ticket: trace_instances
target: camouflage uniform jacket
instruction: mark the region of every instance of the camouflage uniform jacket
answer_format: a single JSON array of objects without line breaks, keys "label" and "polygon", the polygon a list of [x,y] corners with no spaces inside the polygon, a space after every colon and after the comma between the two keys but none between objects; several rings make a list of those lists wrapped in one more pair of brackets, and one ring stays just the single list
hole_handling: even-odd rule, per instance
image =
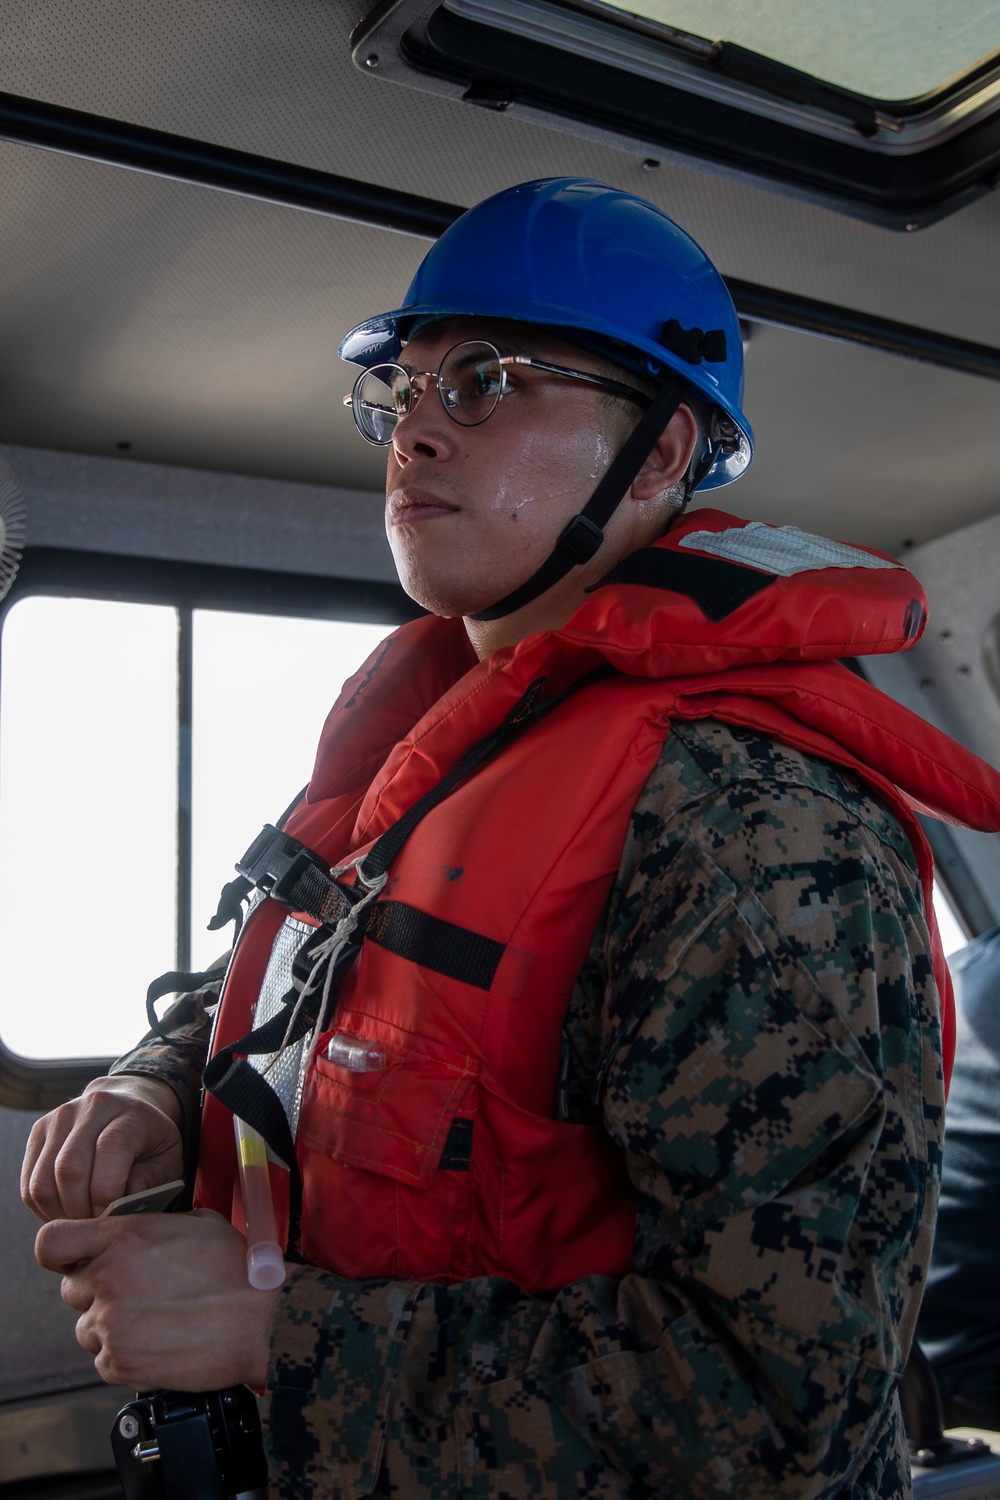
[{"label": "camouflage uniform jacket", "polygon": [[[615,885],[568,1008],[557,1112],[569,1120],[601,1117],[640,1196],[632,1275],[583,1279],[544,1299],[490,1277],[449,1286],[402,1281],[348,1282],[306,1265],[293,1268],[275,1316],[265,1403],[273,1497],[338,1497],[362,1494],[490,1500],[727,1496],[731,1500],[849,1495],[852,1500],[895,1500],[909,1493],[908,1469],[895,1389],[905,1359],[929,1255],[944,1122],[938,1008],[914,853],[897,823],[851,774],[757,734],[709,721],[675,725],[635,809]],[[191,1115],[205,1049],[207,991],[177,1002],[171,1044],[148,1038],[116,1067],[168,1080]]]}]

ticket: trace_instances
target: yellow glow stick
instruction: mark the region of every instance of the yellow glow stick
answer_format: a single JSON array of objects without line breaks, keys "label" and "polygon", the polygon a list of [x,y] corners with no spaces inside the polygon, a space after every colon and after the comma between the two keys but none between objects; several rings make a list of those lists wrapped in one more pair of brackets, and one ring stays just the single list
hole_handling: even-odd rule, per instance
[{"label": "yellow glow stick", "polygon": [[286,1268],[278,1239],[270,1185],[265,1142],[260,1135],[237,1116],[233,1116],[246,1230],[248,1279],[251,1286],[260,1290],[271,1290],[281,1286],[286,1278]]}]

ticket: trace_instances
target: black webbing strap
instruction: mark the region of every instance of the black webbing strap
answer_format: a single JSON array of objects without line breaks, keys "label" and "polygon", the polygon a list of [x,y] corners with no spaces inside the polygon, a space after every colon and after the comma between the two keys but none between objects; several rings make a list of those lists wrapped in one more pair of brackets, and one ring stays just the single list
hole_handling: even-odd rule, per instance
[{"label": "black webbing strap", "polygon": [[[272,825],[266,825],[236,866],[249,888],[256,887],[293,911],[303,911],[319,921],[334,925],[345,912],[344,898],[349,889],[332,878],[322,857]],[[369,884],[385,873],[419,823],[477,768],[575,692],[608,674],[611,668],[601,667],[549,698],[539,699],[544,678],[535,679],[494,732],[472,746],[455,766],[375,842],[359,866],[359,874]]]},{"label": "black webbing strap", "polygon": [[[297,1171],[293,1138],[283,1105],[265,1077],[249,1064],[248,1057],[274,1054],[280,1047],[298,1042],[314,1027],[322,1001],[322,986],[318,986],[303,1001],[290,1026],[293,1010],[299,991],[293,987],[286,999],[286,1005],[267,1022],[219,1050],[208,1062],[203,1075],[205,1089],[259,1133],[274,1153],[293,1174]],[[358,931],[336,955],[330,989],[334,995],[360,949],[362,937]],[[300,986],[307,982],[312,966],[311,951],[330,934],[320,927],[295,957],[293,973]]]},{"label": "black webbing strap", "polygon": [[[488,991],[504,951],[503,944],[471,929],[451,923],[389,897],[368,908],[359,921],[364,935],[386,950],[438,972]],[[330,929],[345,915],[356,896],[354,890],[331,877],[321,857],[298,840],[268,824],[237,865],[249,888],[258,888],[293,912],[303,912]]]},{"label": "black webbing strap", "polygon": [[225,978],[226,966],[222,965],[206,971],[168,971],[151,982],[146,992],[146,1013],[151,1032],[168,1040],[172,1033],[164,1030],[155,1009],[155,1002],[169,994],[179,994],[200,989],[207,985],[220,982]]},{"label": "black webbing strap", "polygon": [[518,737],[544,714],[550,711],[581,683],[539,705],[539,695],[544,679],[539,678],[530,685],[526,692],[494,732],[472,747],[444,778],[426,793],[389,829],[379,838],[361,863],[359,872],[369,883],[386,871],[420,821],[447,797],[456,786],[507,743]]},{"label": "black webbing strap", "polygon": [[659,389],[648,408],[601,479],[584,509],[568,523],[549,556],[526,582],[493,605],[470,616],[477,621],[490,621],[506,617],[533,600],[563,578],[575,566],[585,563],[596,554],[604,539],[603,529],[633,482],[663,431],[682,402],[685,386],[681,379],[671,379]]},{"label": "black webbing strap", "polygon": [[[155,1008],[156,1001],[167,995],[199,990],[207,985],[221,982],[226,976],[226,965],[203,971],[168,971],[154,979],[146,990],[146,1011],[151,1033],[169,1040],[171,1033],[164,1030]],[[208,931],[217,930],[231,921],[236,923],[234,938],[238,937],[243,921],[243,901],[254,885],[240,874],[235,881],[230,882],[223,888],[216,913],[208,924]],[[306,795],[307,787],[303,787],[282,813],[275,831],[280,830],[287,819]]]},{"label": "black webbing strap", "polygon": [[360,925],[365,937],[390,952],[435,972],[466,983],[485,991],[490,989],[506,945],[475,931],[449,922],[392,899],[382,899],[366,910]]},{"label": "black webbing strap", "polygon": [[717,622],[727,617],[762,590],[774,584],[778,575],[753,567],[689,551],[682,553],[661,548],[644,548],[623,559],[594,586],[594,590],[613,583],[633,584],[682,594],[690,598],[708,619]]}]

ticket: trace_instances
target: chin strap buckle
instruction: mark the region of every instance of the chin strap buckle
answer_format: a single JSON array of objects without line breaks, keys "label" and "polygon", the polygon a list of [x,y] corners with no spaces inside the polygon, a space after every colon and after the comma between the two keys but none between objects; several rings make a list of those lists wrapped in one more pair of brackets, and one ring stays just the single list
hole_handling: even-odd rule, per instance
[{"label": "chin strap buckle", "polygon": [[582,514],[578,514],[569,523],[560,535],[557,544],[557,550],[569,558],[574,565],[581,565],[589,560],[596,554],[604,539],[603,530]]}]

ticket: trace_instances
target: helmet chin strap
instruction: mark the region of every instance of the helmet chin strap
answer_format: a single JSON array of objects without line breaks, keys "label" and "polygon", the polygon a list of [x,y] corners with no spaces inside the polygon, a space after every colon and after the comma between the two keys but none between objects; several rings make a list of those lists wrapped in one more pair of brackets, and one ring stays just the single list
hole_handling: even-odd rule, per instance
[{"label": "helmet chin strap", "polygon": [[568,574],[573,567],[584,564],[596,554],[604,539],[603,529],[641,469],[660,435],[684,398],[684,381],[674,378],[659,389],[648,408],[599,482],[585,508],[568,523],[549,556],[527,581],[493,605],[470,616],[477,621],[491,621],[504,618],[535,599]]}]

